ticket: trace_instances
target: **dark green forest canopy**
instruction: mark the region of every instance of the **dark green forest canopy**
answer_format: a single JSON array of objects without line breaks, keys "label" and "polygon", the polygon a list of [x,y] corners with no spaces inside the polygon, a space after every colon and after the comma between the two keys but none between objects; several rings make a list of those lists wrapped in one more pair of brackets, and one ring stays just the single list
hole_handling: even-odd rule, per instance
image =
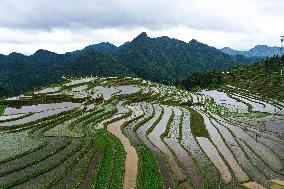
[{"label": "dark green forest canopy", "polygon": [[0,87],[0,97],[7,96],[8,94],[6,90]]},{"label": "dark green forest canopy", "polygon": [[117,47],[109,43],[103,43],[89,46],[81,50],[63,54],[58,54],[44,50],[39,50],[31,56],[27,56],[16,53],[12,53],[8,56],[0,55],[0,72],[1,78],[0,83],[0,87],[7,91],[9,95],[18,95],[34,88],[38,88],[61,80],[62,76],[68,77],[77,76],[75,77],[86,76],[132,76],[163,83],[174,83],[197,71],[208,71],[225,69],[231,66],[241,64],[247,64],[256,60],[242,56],[230,56],[213,47],[208,46],[197,41],[193,40],[188,43],[167,37],[149,38],[146,33],[142,33],[131,41],[126,43],[119,47]]}]

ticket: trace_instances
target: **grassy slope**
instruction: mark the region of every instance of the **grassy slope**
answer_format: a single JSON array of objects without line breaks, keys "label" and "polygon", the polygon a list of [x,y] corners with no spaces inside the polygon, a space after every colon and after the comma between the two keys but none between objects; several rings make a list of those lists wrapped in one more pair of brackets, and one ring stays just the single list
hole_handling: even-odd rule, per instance
[{"label": "grassy slope", "polygon": [[[233,67],[224,72],[195,73],[191,75],[181,82],[180,85],[188,90],[200,89],[207,88],[212,88],[225,87],[229,85],[239,88],[243,90],[248,90],[254,93],[258,93],[262,96],[283,100],[284,100],[284,56],[280,57],[272,57],[253,64],[247,65],[242,65]],[[281,75],[281,68],[283,71],[283,75]]]},{"label": "grassy slope", "polygon": [[233,68],[229,70],[230,73],[225,76],[226,83],[227,83],[236,87],[253,91],[265,96],[273,98],[284,99],[284,75],[280,76],[281,67],[284,73],[284,57],[280,58],[273,57],[260,62],[255,64],[244,66],[240,66]]}]

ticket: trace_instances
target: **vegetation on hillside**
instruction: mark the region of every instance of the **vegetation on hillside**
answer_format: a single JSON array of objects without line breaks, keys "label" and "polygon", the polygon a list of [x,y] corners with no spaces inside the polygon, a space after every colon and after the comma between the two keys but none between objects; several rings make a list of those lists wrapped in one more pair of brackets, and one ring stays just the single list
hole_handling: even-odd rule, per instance
[{"label": "vegetation on hillside", "polygon": [[186,79],[180,82],[181,86],[182,86],[189,90],[199,89],[202,88],[215,87],[219,86],[224,83],[224,78],[221,73],[217,72],[213,71],[215,72],[196,72],[191,75]]},{"label": "vegetation on hillside", "polygon": [[7,96],[7,94],[6,90],[0,87],[0,97]]},{"label": "vegetation on hillside", "polygon": [[119,47],[116,47],[109,43],[103,43],[96,45],[92,45],[80,50],[64,54],[58,54],[44,50],[39,50],[31,56],[27,56],[16,53],[12,53],[7,56],[1,56],[0,61],[0,72],[1,78],[0,83],[0,87],[6,90],[9,95],[18,95],[34,88],[38,88],[61,80],[62,76],[69,77],[100,76],[127,76],[138,77],[149,80],[164,83],[174,83],[183,79],[189,74],[199,71],[209,71],[225,69],[233,65],[250,63],[255,60],[241,56],[231,56],[224,53],[213,47],[210,47],[195,40],[193,40],[188,43],[167,37],[152,38],[148,37],[146,33],[142,33],[130,42],[126,43]]},{"label": "vegetation on hillside", "polygon": [[160,168],[155,157],[151,152],[150,150],[144,147],[140,147],[139,149],[138,147],[139,165],[139,172],[137,184],[137,188],[140,189],[150,189],[148,188],[156,189],[160,189],[165,188],[162,175],[160,172]]},{"label": "vegetation on hillside", "polygon": [[[239,88],[253,91],[260,94],[264,96],[282,99],[284,99],[284,93],[283,89],[284,85],[284,57],[274,56],[275,57],[267,58],[254,64],[246,65],[241,65],[235,66],[226,70],[227,71],[219,72],[195,73],[191,75],[186,79],[179,84],[189,90],[203,88],[207,88],[222,87],[226,85],[230,85]],[[280,74],[282,69],[282,75]]]},{"label": "vegetation on hillside", "polygon": [[190,124],[191,130],[194,136],[199,137],[204,137],[209,138],[209,134],[204,123],[204,119],[203,119],[202,115],[195,110],[191,108],[189,110],[191,114],[190,119]]},{"label": "vegetation on hillside", "polygon": [[0,116],[2,116],[3,115],[5,110],[5,106],[4,105],[0,105]]}]

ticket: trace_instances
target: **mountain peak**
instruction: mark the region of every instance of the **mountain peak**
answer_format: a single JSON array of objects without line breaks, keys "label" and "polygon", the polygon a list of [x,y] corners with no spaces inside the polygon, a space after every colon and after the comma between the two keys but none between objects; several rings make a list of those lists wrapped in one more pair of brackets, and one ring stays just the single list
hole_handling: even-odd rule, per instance
[{"label": "mountain peak", "polygon": [[271,57],[280,53],[280,47],[270,47],[266,45],[257,45],[251,49],[242,51],[243,50],[236,50],[229,48],[225,48],[219,49],[223,52],[229,55],[235,55],[239,54],[248,57]]},{"label": "mountain peak", "polygon": [[192,43],[200,43],[195,39],[193,39],[189,42]]},{"label": "mountain peak", "polygon": [[148,38],[148,36],[146,32],[143,32],[136,37],[139,37]]},{"label": "mountain peak", "polygon": [[189,43],[190,46],[198,47],[197,46],[203,47],[207,46],[207,45],[200,42],[195,39],[192,39]]},{"label": "mountain peak", "polygon": [[265,49],[270,48],[266,45],[256,45],[256,46],[251,49]]},{"label": "mountain peak", "polygon": [[26,55],[20,54],[22,53],[13,52],[9,54],[8,57],[24,57]]},{"label": "mountain peak", "polygon": [[117,47],[115,45],[109,42],[100,42],[100,43],[92,45],[93,46],[108,46]]},{"label": "mountain peak", "polygon": [[102,42],[100,43],[88,46],[84,48],[85,52],[87,50],[98,50],[103,52],[112,54],[116,52],[118,47],[108,42]]},{"label": "mountain peak", "polygon": [[228,47],[224,47],[220,50],[234,50],[232,48]]},{"label": "mountain peak", "polygon": [[149,38],[146,32],[143,32],[137,36],[134,40],[144,40]]},{"label": "mountain peak", "polygon": [[201,46],[206,45],[200,42],[195,39],[192,39],[191,42],[190,40],[188,44],[191,46]]},{"label": "mountain peak", "polygon": [[57,54],[54,52],[52,52],[47,50],[41,49],[37,50],[33,55],[52,55],[50,54],[55,55]]}]

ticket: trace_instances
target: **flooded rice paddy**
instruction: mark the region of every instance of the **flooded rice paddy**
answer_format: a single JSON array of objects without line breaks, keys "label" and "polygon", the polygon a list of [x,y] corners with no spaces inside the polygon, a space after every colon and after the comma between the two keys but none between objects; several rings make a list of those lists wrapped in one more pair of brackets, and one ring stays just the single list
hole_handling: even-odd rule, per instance
[{"label": "flooded rice paddy", "polygon": [[[268,99],[252,94],[244,94],[239,91],[213,90],[205,90],[197,92],[184,91],[173,86],[168,86],[133,78],[102,78],[95,77],[89,78],[70,79],[56,85],[51,86],[33,93],[44,100],[33,103],[33,97],[28,105],[20,96],[8,100],[4,113],[0,118],[0,188],[62,188],[66,187],[79,188],[91,188],[97,186],[119,188],[134,188],[142,185],[147,177],[147,182],[151,183],[153,178],[162,178],[151,184],[159,184],[165,188],[244,188],[267,188],[273,185],[283,185],[284,175],[284,123],[283,110],[284,102],[273,99]],[[49,103],[43,98],[59,93],[67,95],[76,102],[65,100],[65,96],[55,96],[62,99],[58,103]],[[149,172],[145,170],[147,166],[159,169]],[[17,107],[10,105],[11,101],[21,104]],[[199,136],[200,132],[208,132],[208,136]],[[98,179],[90,181],[93,175]],[[140,157],[142,148],[144,155]],[[205,128],[198,128],[195,124]]]}]

